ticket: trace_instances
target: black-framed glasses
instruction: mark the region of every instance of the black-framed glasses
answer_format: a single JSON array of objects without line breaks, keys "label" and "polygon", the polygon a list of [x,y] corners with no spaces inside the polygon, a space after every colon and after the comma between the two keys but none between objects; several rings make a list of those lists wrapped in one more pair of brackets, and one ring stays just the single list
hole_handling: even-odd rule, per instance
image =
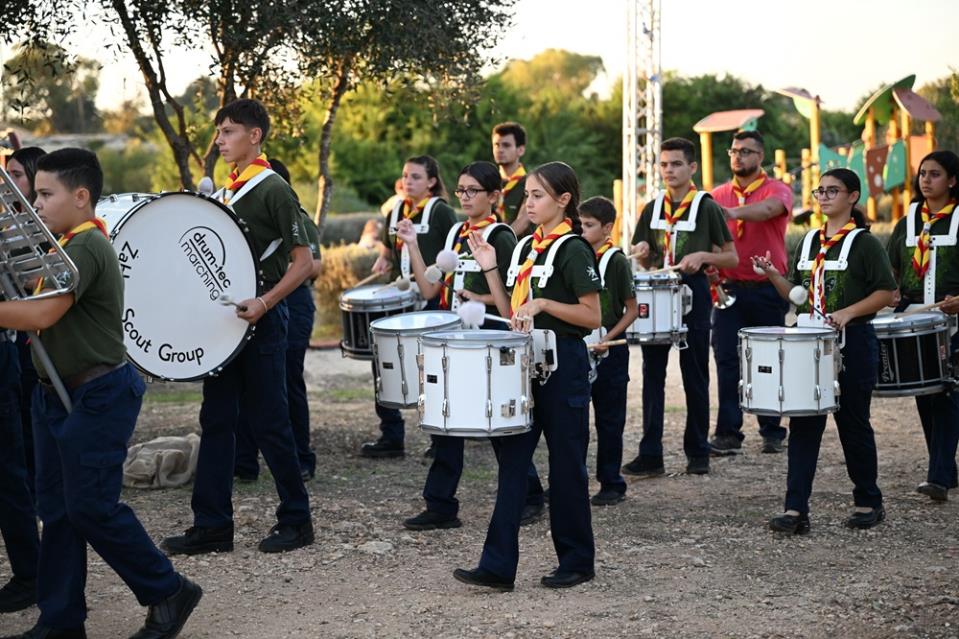
[{"label": "black-framed glasses", "polygon": [[848,192],[848,190],[833,186],[829,187],[822,187],[812,190],[811,194],[814,198],[822,200],[833,200],[841,193]]},{"label": "black-framed glasses", "polygon": [[480,193],[488,192],[488,189],[479,189],[470,187],[464,189],[460,188],[456,189],[454,193],[459,199],[464,200],[469,200],[473,198]]},{"label": "black-framed glasses", "polygon": [[752,149],[746,148],[731,148],[727,150],[728,157],[732,157],[737,156],[743,158],[747,158],[755,154],[759,154],[760,152]]}]

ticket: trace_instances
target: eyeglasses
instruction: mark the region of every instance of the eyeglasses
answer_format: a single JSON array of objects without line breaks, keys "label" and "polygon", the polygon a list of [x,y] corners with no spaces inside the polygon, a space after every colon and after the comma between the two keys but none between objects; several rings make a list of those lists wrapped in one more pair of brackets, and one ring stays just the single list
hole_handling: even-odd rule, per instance
[{"label": "eyeglasses", "polygon": [[470,187],[465,189],[457,189],[453,192],[459,199],[464,200],[470,200],[480,193],[487,192],[489,191],[486,189],[478,189]]},{"label": "eyeglasses", "polygon": [[727,150],[727,154],[731,157],[737,156],[743,158],[747,158],[754,154],[759,154],[760,152],[752,149],[746,148],[731,148]]},{"label": "eyeglasses", "polygon": [[848,192],[848,190],[837,187],[820,187],[820,188],[812,190],[811,194],[814,198],[822,200],[832,200],[836,198],[838,194]]}]

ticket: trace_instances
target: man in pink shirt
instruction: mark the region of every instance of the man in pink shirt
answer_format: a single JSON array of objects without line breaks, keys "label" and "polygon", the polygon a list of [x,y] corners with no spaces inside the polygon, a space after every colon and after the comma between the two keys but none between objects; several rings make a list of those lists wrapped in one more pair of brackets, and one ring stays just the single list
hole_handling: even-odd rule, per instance
[{"label": "man in pink shirt", "polygon": [[[792,192],[787,185],[767,175],[763,169],[764,145],[762,135],[756,131],[740,131],[734,135],[732,146],[728,151],[733,179],[712,191],[712,196],[727,212],[727,221],[739,259],[738,267],[721,271],[727,292],[736,296],[736,303],[724,310],[713,309],[712,342],[717,367],[719,408],[714,438],[710,442],[711,454],[715,456],[733,455],[741,452],[743,415],[740,409],[738,386],[740,375],[738,344],[738,331],[746,327],[783,325],[787,306],[765,276],[753,272],[750,257],[770,251],[773,263],[780,272],[786,273],[785,233],[792,207]],[[764,453],[781,453],[786,432],[778,417],[760,416],[758,420]]]}]

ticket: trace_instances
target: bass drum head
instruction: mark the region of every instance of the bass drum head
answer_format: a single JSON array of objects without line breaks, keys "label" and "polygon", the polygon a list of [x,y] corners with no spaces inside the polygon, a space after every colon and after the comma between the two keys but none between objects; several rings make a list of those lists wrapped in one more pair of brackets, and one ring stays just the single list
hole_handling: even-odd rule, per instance
[{"label": "bass drum head", "polygon": [[253,250],[244,228],[234,213],[218,202],[196,194],[184,192],[163,194],[138,207],[121,220],[112,237],[124,279],[124,338],[130,361],[149,376],[172,381],[192,381],[218,372],[237,355],[252,334],[252,325],[236,316],[235,307],[222,305],[218,300],[223,294],[239,302],[257,295],[258,272]]},{"label": "bass drum head", "polygon": [[158,195],[147,193],[125,193],[105,196],[98,201],[96,208],[96,216],[105,221],[107,233],[111,236],[124,217],[135,209],[156,198]]}]

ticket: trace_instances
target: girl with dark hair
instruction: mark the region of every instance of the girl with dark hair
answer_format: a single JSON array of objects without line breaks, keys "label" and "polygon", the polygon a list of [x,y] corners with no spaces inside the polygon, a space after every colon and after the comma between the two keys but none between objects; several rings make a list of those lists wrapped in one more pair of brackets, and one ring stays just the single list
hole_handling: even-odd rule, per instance
[{"label": "girl with dark hair", "polygon": [[[393,278],[413,278],[411,245],[402,239],[400,229],[415,229],[417,249],[425,264],[433,264],[450,230],[457,221],[456,214],[446,202],[446,191],[436,159],[423,155],[410,158],[405,162],[402,173],[404,198],[397,201],[387,219],[378,258],[371,269],[375,273],[388,274]],[[379,458],[402,457],[405,453],[405,425],[400,411],[376,404],[376,413],[380,421],[381,435],[377,441],[364,443],[360,451],[362,456]],[[438,309],[439,298],[435,297],[427,302],[427,309]]]},{"label": "girl with dark hair", "polygon": [[[915,180],[914,191],[916,195],[908,212],[895,226],[887,245],[887,250],[899,287],[900,299],[897,310],[906,310],[910,305],[925,304],[947,301],[939,310],[954,315],[959,311],[959,218],[955,211],[959,198],[959,156],[950,151],[934,151],[922,159]],[[929,455],[927,478],[916,490],[937,502],[947,501],[949,489],[958,487],[956,453],[959,442],[959,391],[950,389],[936,394],[916,396],[916,403]],[[951,336],[951,351],[954,359],[959,352],[959,332]]]},{"label": "girl with dark hair", "polygon": [[36,198],[36,193],[34,189],[34,183],[37,161],[45,154],[44,150],[38,147],[24,147],[17,150],[8,158],[6,170],[29,203],[33,203]]},{"label": "girl with dark hair", "polygon": [[[409,247],[412,267],[417,284],[424,297],[431,300],[439,296],[441,309],[456,310],[461,300],[475,300],[486,304],[488,313],[509,317],[509,299],[503,286],[517,239],[509,225],[498,223],[494,211],[500,196],[501,181],[497,167],[489,162],[479,161],[467,165],[460,173],[455,192],[467,217],[466,221],[453,226],[447,236],[444,248],[452,250],[461,256],[460,264],[465,265],[473,261],[471,236],[481,241],[486,254],[475,258],[481,271],[468,267],[446,274],[443,281],[432,283],[426,276],[427,265],[419,249],[416,232],[412,224],[404,220],[398,226],[397,235]],[[423,492],[426,508],[423,512],[404,521],[404,526],[412,531],[459,527],[458,502],[455,496],[463,468],[463,437],[432,435],[431,439],[434,458],[429,470]],[[531,523],[542,513],[544,501],[543,489],[533,463],[528,466],[527,497],[522,522]],[[502,438],[490,438],[494,451],[498,450]],[[483,328],[503,328],[494,324]]]},{"label": "girl with dark hair", "polygon": [[[540,583],[549,588],[570,587],[593,579],[595,552],[590,513],[586,459],[588,440],[589,366],[584,337],[601,324],[600,285],[593,248],[579,235],[579,183],[571,167],[555,161],[531,171],[525,183],[527,214],[537,230],[518,244],[511,261],[517,268],[510,304],[513,330],[548,329],[555,333],[558,367],[545,382],[533,382],[533,424],[530,432],[502,438],[498,457],[499,465],[497,498],[478,568],[455,570],[454,577],[462,583],[512,591],[519,557],[518,531],[524,504],[528,468],[541,433],[545,435],[549,452],[550,499],[550,529],[560,566],[551,574],[543,577]],[[539,275],[532,277],[533,267],[551,262],[556,268],[544,283]],[[484,252],[482,238],[472,238],[478,261]]]},{"label": "girl with dark hair", "polygon": [[[853,482],[854,512],[845,522],[849,528],[871,528],[885,519],[881,492],[877,484],[878,466],[874,432],[869,420],[871,395],[877,380],[878,344],[871,321],[877,311],[893,302],[895,282],[888,258],[880,242],[862,226],[861,213],[855,207],[861,188],[858,175],[843,167],[822,174],[819,188],[813,191],[826,218],[826,225],[808,232],[793,256],[788,279],[777,271],[770,260],[770,254],[752,257],[754,266],[763,271],[785,300],[797,281],[808,291],[807,300],[797,309],[798,313],[816,313],[844,335],[841,349],[843,366],[838,378],[841,399],[839,409],[834,416],[845,458],[848,475]],[[783,514],[770,520],[769,525],[773,531],[803,535],[810,531],[808,508],[822,437],[826,423],[826,415],[791,417],[788,439],[787,489]]]}]

